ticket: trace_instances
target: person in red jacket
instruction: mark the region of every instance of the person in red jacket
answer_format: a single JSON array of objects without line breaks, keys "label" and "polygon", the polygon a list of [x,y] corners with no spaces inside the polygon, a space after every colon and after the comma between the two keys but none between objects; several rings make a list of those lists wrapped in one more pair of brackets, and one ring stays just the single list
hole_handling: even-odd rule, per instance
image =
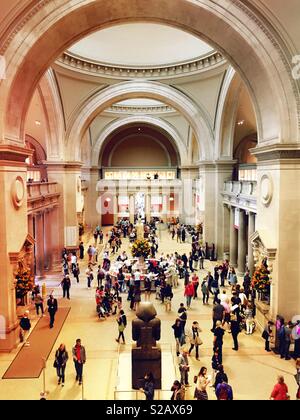
[{"label": "person in red jacket", "polygon": [[284,381],[284,377],[282,376],[278,376],[278,381],[276,385],[275,385],[270,397],[271,400],[288,400],[290,399],[288,393],[288,388]]},{"label": "person in red jacket", "polygon": [[186,285],[184,295],[186,298],[187,306],[188,310],[190,308],[192,299],[194,295],[194,286],[192,282],[190,280],[189,283]]}]

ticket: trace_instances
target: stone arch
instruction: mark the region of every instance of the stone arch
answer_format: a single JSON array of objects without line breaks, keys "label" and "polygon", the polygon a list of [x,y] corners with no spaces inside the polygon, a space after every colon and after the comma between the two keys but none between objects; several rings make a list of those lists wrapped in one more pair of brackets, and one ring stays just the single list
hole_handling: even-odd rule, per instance
[{"label": "stone arch", "polygon": [[42,102],[47,125],[46,136],[47,156],[49,161],[64,160],[64,143],[65,129],[64,114],[61,102],[59,91],[54,73],[50,68],[42,78],[37,88]]},{"label": "stone arch", "polygon": [[266,16],[254,4],[231,0],[229,8],[227,0],[221,0],[213,3],[207,0],[109,0],[83,0],[53,2],[42,0],[38,5],[34,2],[27,6],[2,37],[0,54],[4,55],[7,65],[7,79],[1,83],[0,106],[4,113],[0,123],[0,136],[6,143],[19,144],[24,142],[24,121],[28,103],[41,76],[58,56],[70,45],[86,35],[96,30],[116,23],[134,21],[150,21],[170,25],[189,32],[203,39],[221,51],[238,71],[248,88],[254,104],[259,124],[259,144],[290,143],[299,142],[299,86],[292,76],[292,47],[276,31]]},{"label": "stone arch", "polygon": [[106,139],[111,135],[117,130],[121,128],[132,124],[139,123],[147,124],[155,127],[168,134],[173,141],[174,146],[176,151],[178,151],[179,161],[183,164],[187,164],[187,149],[181,137],[176,129],[172,125],[160,118],[155,117],[151,116],[130,116],[130,117],[119,119],[107,125],[101,133],[96,142],[93,148],[92,155],[92,166],[97,166],[98,164],[99,157],[105,144]]},{"label": "stone arch", "polygon": [[232,159],[233,147],[235,123],[237,111],[238,100],[241,87],[241,80],[236,71],[231,66],[227,71],[225,76],[223,82],[219,97],[217,111],[215,121],[215,144],[214,155],[215,159]]},{"label": "stone arch", "polygon": [[[213,133],[208,121],[206,114],[190,99],[186,95],[171,87],[158,82],[151,82],[134,81],[130,82],[123,82],[104,89],[96,93],[91,97],[85,100],[74,112],[67,130],[66,141],[66,152],[69,160],[79,160],[79,150],[78,146],[85,131],[96,116],[114,103],[119,102],[125,99],[138,98],[147,98],[159,100],[171,106],[181,113],[189,122],[193,129],[197,139],[200,152],[199,160],[207,160],[212,158],[213,144]],[[182,141],[179,141],[178,145],[183,149]]]}]

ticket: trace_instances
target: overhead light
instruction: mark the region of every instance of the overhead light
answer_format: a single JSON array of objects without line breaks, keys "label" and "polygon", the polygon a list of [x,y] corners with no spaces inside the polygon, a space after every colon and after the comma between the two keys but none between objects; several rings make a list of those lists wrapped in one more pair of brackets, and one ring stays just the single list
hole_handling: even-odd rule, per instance
[{"label": "overhead light", "polygon": [[169,198],[170,201],[174,201],[174,198],[172,197]]},{"label": "overhead light", "polygon": [[108,198],[104,201],[108,202],[111,202],[111,198]]},{"label": "overhead light", "polygon": [[243,125],[245,121],[246,120],[241,120],[237,122],[237,125]]},{"label": "overhead light", "polygon": [[141,128],[138,128],[138,131],[141,131]]},{"label": "overhead light", "polygon": [[40,126],[41,124],[42,123],[38,120],[36,120],[35,123],[37,126]]}]

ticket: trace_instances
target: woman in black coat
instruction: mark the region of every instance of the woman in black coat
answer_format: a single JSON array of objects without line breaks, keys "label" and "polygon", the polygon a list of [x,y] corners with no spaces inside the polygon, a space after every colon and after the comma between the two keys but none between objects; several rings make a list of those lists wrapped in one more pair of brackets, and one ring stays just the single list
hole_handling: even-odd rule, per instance
[{"label": "woman in black coat", "polygon": [[153,400],[154,398],[154,378],[152,373],[150,372],[145,375],[144,380],[145,380],[143,388],[140,389],[140,391],[144,393],[146,397],[146,400]]}]

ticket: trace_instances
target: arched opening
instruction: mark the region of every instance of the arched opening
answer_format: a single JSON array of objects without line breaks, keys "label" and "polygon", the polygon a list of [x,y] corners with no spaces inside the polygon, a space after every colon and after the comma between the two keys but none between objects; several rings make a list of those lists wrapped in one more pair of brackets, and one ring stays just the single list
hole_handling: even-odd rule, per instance
[{"label": "arched opening", "polygon": [[[151,21],[173,26],[189,32],[203,39],[224,53],[240,74],[249,90],[255,107],[259,125],[258,136],[260,142],[291,142],[299,139],[297,105],[293,91],[295,83],[286,69],[288,61],[282,53],[283,43],[277,36],[275,41],[271,28],[263,24],[254,6],[248,10],[235,1],[229,9],[226,1],[212,7],[204,2],[196,2],[175,0],[171,2],[158,0],[127,1],[125,6],[122,1],[86,1],[83,7],[80,2],[73,2],[72,8],[47,4],[47,20],[42,7],[35,13],[35,34],[30,40],[25,38],[18,55],[12,56],[15,49],[14,42],[6,44],[8,60],[7,79],[3,93],[4,106],[6,118],[2,133],[7,142],[17,141],[22,143],[24,139],[24,122],[29,100],[41,76],[58,56],[69,46],[84,36],[100,28],[112,25],[116,22],[141,21]],[[27,24],[23,26],[24,33],[31,34],[32,23],[29,18]],[[240,33],[240,19],[244,19],[244,32]],[[81,19],[84,12],[85,19]]]}]

